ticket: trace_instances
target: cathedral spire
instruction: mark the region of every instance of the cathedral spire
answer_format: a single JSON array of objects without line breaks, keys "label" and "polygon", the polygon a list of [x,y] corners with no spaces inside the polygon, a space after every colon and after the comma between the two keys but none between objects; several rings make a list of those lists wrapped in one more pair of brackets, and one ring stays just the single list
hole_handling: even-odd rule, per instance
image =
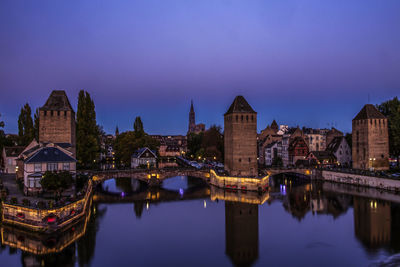
[{"label": "cathedral spire", "polygon": [[195,115],[193,103],[193,100],[191,100],[191,105],[189,115],[189,120],[188,133],[196,132],[195,131],[196,126],[195,121]]}]

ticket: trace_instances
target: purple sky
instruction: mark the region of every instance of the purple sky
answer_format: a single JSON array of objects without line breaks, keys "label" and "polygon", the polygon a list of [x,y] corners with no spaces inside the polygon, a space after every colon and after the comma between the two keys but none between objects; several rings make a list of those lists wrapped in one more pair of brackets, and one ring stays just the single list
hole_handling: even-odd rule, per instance
[{"label": "purple sky", "polygon": [[275,118],[281,124],[298,125],[319,128],[334,125],[344,131],[351,131],[351,120],[368,100],[368,93],[373,104],[381,102],[400,94],[400,0],[373,1],[335,0],[320,1],[258,0],[245,1],[215,0],[189,1],[185,0],[105,1],[44,1],[0,0],[0,112],[6,124],[5,132],[17,132],[17,119],[21,106],[28,101],[33,108],[42,106],[53,89],[65,89],[75,109],[79,90],[84,89],[90,92],[95,101],[98,121],[109,132],[113,132],[117,124],[121,131],[131,129],[135,116],[141,116],[147,132],[154,134],[186,134],[190,99],[194,99],[197,122],[203,122],[208,126],[212,124],[223,124],[223,113],[227,110],[235,95],[242,94],[258,113],[258,127],[260,131]]}]

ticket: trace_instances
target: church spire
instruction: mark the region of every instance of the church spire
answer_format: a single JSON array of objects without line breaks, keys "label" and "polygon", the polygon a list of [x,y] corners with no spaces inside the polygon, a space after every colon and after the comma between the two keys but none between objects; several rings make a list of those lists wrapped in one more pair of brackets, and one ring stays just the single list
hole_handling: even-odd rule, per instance
[{"label": "church spire", "polygon": [[193,103],[193,100],[191,100],[191,105],[189,115],[189,122],[188,133],[191,133],[195,131],[196,124],[195,123],[195,115]]}]

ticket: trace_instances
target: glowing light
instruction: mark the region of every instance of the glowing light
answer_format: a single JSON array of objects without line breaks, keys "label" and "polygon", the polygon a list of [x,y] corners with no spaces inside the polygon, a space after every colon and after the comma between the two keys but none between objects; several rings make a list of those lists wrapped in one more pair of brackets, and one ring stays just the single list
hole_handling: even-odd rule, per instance
[{"label": "glowing light", "polygon": [[149,202],[147,202],[146,205],[146,210],[150,209],[149,208]]},{"label": "glowing light", "polygon": [[206,208],[207,207],[206,200],[204,200],[204,208]]},{"label": "glowing light", "polygon": [[179,190],[180,197],[181,196],[182,197],[184,193],[184,191],[181,187]]},{"label": "glowing light", "polygon": [[121,192],[121,197],[125,197],[125,193],[123,192]]}]

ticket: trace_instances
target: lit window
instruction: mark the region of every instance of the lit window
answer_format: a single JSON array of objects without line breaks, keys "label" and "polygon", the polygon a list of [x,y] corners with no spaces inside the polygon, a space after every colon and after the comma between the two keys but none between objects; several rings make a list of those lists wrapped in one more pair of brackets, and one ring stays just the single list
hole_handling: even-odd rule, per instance
[{"label": "lit window", "polygon": [[42,170],[42,164],[40,163],[35,163],[34,166],[34,171],[37,172],[41,172]]},{"label": "lit window", "polygon": [[68,163],[63,163],[63,170],[65,171],[69,171],[70,169],[70,164]]},{"label": "lit window", "polygon": [[47,171],[57,171],[58,169],[58,164],[56,163],[47,163]]}]

